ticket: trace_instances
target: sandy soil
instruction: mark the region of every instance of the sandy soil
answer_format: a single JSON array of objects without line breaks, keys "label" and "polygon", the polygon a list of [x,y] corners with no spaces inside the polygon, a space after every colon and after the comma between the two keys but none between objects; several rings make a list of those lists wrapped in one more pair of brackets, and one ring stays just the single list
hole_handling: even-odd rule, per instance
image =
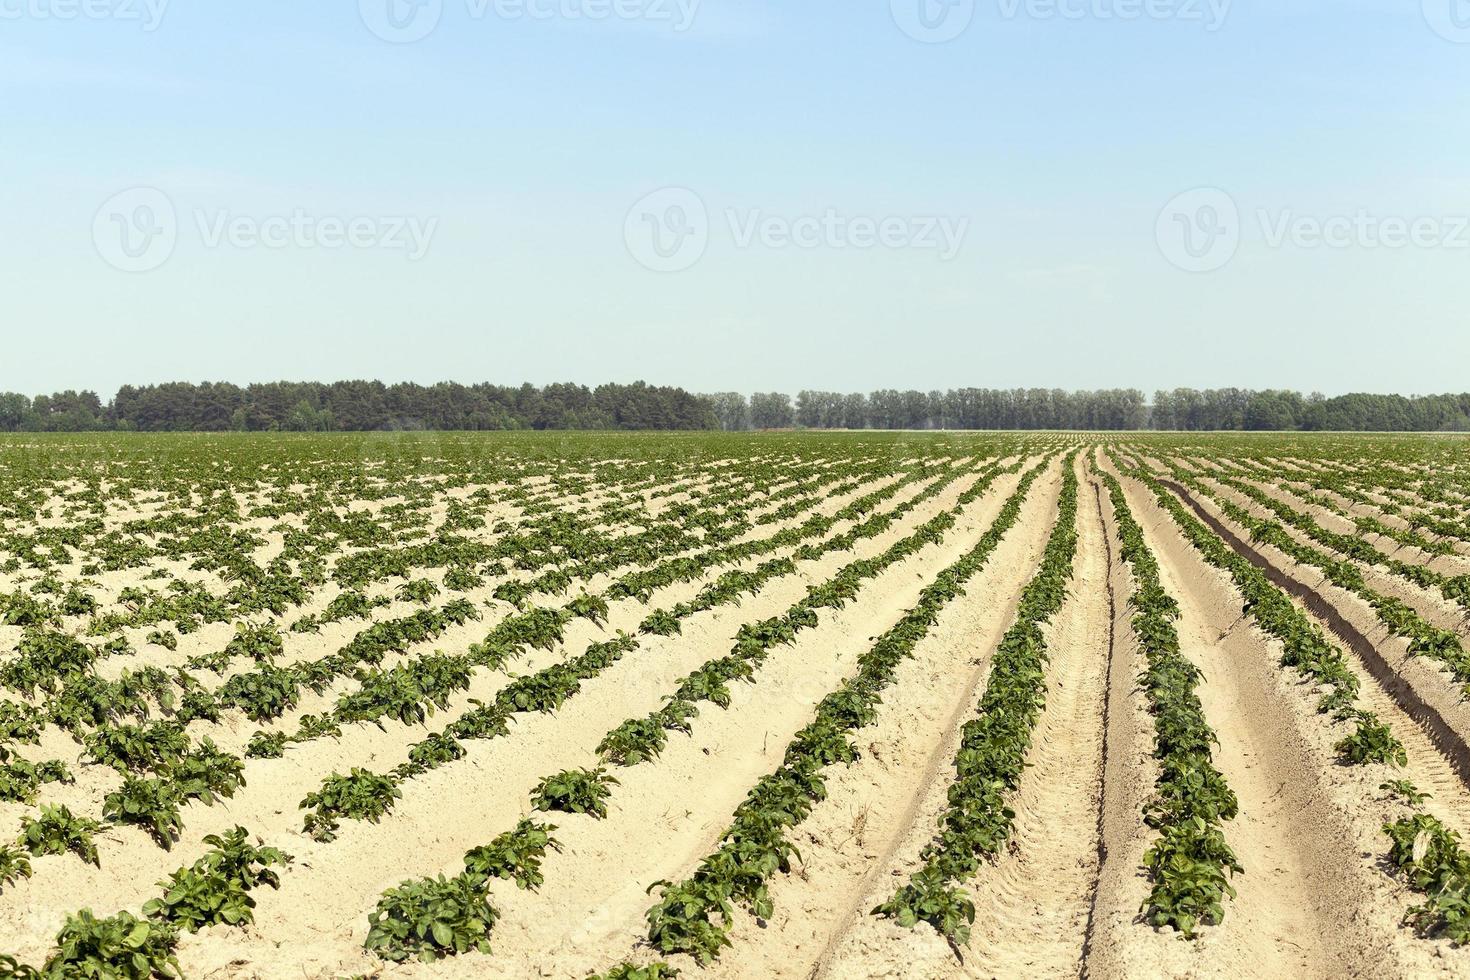
[{"label": "sandy soil", "polygon": [[[1280,663],[1280,646],[1252,625],[1228,576],[1204,562],[1141,483],[1121,481],[1181,614],[1177,625],[1184,654],[1203,670],[1202,709],[1220,739],[1214,761],[1240,799],[1241,813],[1223,829],[1245,868],[1223,922],[1192,942],[1150,927],[1137,914],[1150,889],[1141,858],[1156,835],[1141,818],[1156,777],[1152,720],[1137,678],[1145,666],[1130,624],[1131,575],[1120,559],[1111,503],[1084,457],[1079,461],[1079,544],[1068,599],[1048,626],[1047,698],[1016,793],[1013,843],[964,885],[978,908],[970,947],[955,950],[925,924],[909,931],[868,913],[912,873],[945,805],[955,750],[1056,517],[1062,463],[1053,461],[991,559],[901,665],[873,724],[859,732],[860,761],[828,772],[828,795],[794,833],[802,860],[769,882],[775,913],[764,921],[738,912],[730,950],[707,970],[676,956],[685,978],[1096,977],[1408,977],[1470,974],[1466,952],[1414,936],[1400,921],[1416,897],[1385,866],[1383,823],[1409,812],[1378,787],[1402,776],[1434,795],[1425,808],[1470,838],[1470,708],[1447,676],[1387,635],[1368,605],[1271,548],[1251,550],[1343,646],[1362,684],[1360,703],[1390,724],[1410,755],[1405,770],[1340,765],[1333,746],[1347,731],[1315,710],[1318,693]],[[246,787],[218,807],[187,806],[184,838],[167,853],[130,828],[100,835],[101,870],[69,857],[37,859],[34,877],[0,888],[0,949],[39,964],[64,916],[84,903],[103,913],[141,906],[165,875],[203,852],[203,836],[239,824],[296,855],[279,891],[259,891],[255,924],[184,937],[179,954],[188,977],[583,977],[621,962],[658,959],[644,942],[651,885],[686,876],[713,849],[751,785],[773,769],[820,699],[855,672],[860,654],[915,603],[921,590],[983,535],[1020,479],[1007,474],[967,507],[945,538],[865,582],[856,601],[772,653],[751,684],[736,684],[728,710],[704,704],[691,737],[674,736],[658,760],[618,771],[607,819],[546,814],[563,849],[544,860],[545,884],[533,894],[496,882],[493,950],[432,964],[383,965],[360,948],[377,895],[406,878],[458,871],[464,851],[515,825],[539,779],[564,768],[596,765],[596,743],[621,720],[656,709],[689,671],[729,650],[741,625],[777,614],[851,560],[874,556],[959,500],[981,462],[967,459],[965,474],[878,535],[770,582],[756,595],[689,617],[676,637],[641,636],[638,651],[591,680],[554,715],[519,717],[509,737],[468,744],[469,756],[404,784],[402,800],[380,824],[345,821],[339,840],[320,844],[302,836],[298,801],[329,773],[361,765],[384,771],[405,758],[409,745],[524,674],[553,664],[697,592],[731,565],[656,592],[651,603],[613,602],[606,627],[576,620],[558,649],[530,654],[507,671],[484,671],[426,726],[365,725],[294,748],[281,760],[249,760]],[[655,525],[676,505],[736,483],[739,474],[711,464],[667,484],[572,493],[531,479],[539,498],[584,515],[627,502],[639,517],[606,522],[609,535]],[[510,607],[492,600],[493,581],[469,594],[489,615],[389,660],[388,665],[478,641]],[[45,787],[45,798],[91,814],[121,778],[105,767],[84,766],[75,785]],[[1368,570],[1368,583],[1466,635],[1459,609],[1382,571]],[[106,663],[105,673],[220,648],[231,626],[217,623],[189,637],[173,657],[156,648]],[[891,475],[839,496],[814,491],[802,515],[752,527],[746,539],[764,538],[899,478]],[[321,656],[368,624],[350,621],[287,640],[288,659]],[[258,726],[240,719],[190,728],[238,751]],[[40,747],[20,746],[23,758],[78,757],[68,736],[49,728]],[[1350,524],[1255,476],[1255,483],[1337,531]],[[287,729],[356,683],[346,678],[326,695],[310,697],[278,724]],[[110,518],[112,527],[177,505],[141,497]],[[284,540],[281,520],[249,520],[268,544],[256,554],[267,558]],[[886,511],[925,492],[927,479],[903,488],[879,508]],[[108,578],[104,592],[147,581],[133,569]],[[1284,474],[1310,475],[1312,461],[1274,460]],[[0,824],[13,824],[33,807],[1,804]],[[521,506],[495,503],[495,520],[520,521]],[[1201,498],[1202,513],[1232,530],[1219,507]],[[419,608],[395,599],[375,621]],[[791,480],[809,481],[820,465],[791,466]],[[449,512],[441,498],[428,518],[435,528]],[[370,501],[372,513],[387,514],[393,500]],[[586,584],[603,589],[614,577],[603,572]],[[306,610],[324,607],[330,586]]]}]

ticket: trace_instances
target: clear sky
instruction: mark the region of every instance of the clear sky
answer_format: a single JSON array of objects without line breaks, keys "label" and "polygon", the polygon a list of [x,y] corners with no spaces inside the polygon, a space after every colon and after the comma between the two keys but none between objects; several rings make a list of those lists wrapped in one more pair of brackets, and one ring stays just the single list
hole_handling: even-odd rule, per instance
[{"label": "clear sky", "polygon": [[680,384],[695,390],[987,386],[1226,386],[1418,392],[1470,389],[1470,3],[1465,0],[730,0],[0,0],[0,389],[31,393],[174,380],[632,381]]}]

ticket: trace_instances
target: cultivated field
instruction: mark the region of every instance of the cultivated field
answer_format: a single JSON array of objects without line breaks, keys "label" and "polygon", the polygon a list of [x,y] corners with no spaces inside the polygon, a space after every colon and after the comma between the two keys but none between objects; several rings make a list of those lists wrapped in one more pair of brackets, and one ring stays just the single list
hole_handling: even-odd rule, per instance
[{"label": "cultivated field", "polygon": [[1450,438],[851,434],[815,435],[16,436],[0,439],[0,947],[0,976],[760,978],[1470,975],[1470,789],[1470,443]]}]

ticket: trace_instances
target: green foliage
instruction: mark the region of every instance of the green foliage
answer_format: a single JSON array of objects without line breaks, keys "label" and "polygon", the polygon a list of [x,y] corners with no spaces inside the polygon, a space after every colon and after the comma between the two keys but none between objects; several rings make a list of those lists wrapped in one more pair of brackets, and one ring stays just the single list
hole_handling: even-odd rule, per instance
[{"label": "green foliage", "polygon": [[262,884],[279,888],[279,877],[272,867],[286,865],[292,859],[279,849],[249,844],[246,830],[237,827],[223,835],[210,835],[203,840],[212,849],[191,866],[172,873],[167,881],[160,883],[163,895],[144,904],[143,915],[190,932],[214,925],[240,926],[252,921],[255,901],[248,892]]},{"label": "green foliage", "polygon": [[1420,792],[1408,779],[1397,779],[1380,784],[1379,788],[1388,791],[1391,795],[1412,806],[1418,806],[1428,799],[1432,798],[1431,794]]},{"label": "green foliage", "polygon": [[39,817],[22,817],[20,843],[33,856],[73,853],[89,863],[100,866],[98,855],[92,836],[102,828],[95,820],[76,816],[64,805],[41,805]]},{"label": "green foliage", "polygon": [[180,806],[184,799],[182,789],[170,780],[127,775],[121,788],[110,793],[104,798],[103,817],[115,822],[137,826],[144,830],[163,848],[169,849],[178,838],[183,827]]},{"label": "green foliage", "polygon": [[158,646],[170,651],[176,651],[178,646],[178,639],[177,634],[169,630],[156,630],[150,632],[145,639],[147,643]]},{"label": "green foliage", "polygon": [[220,690],[220,698],[224,704],[242,710],[250,720],[259,723],[275,719],[297,705],[300,687],[292,671],[263,664],[253,670],[231,677]]},{"label": "green foliage", "polygon": [[311,793],[299,804],[299,808],[310,810],[305,819],[303,831],[319,841],[332,841],[340,826],[338,817],[368,820],[375,823],[390,810],[401,794],[394,779],[355,766],[347,777],[334,773],[325,779],[320,789]]},{"label": "green foliage", "polygon": [[1393,734],[1389,726],[1370,714],[1359,718],[1356,730],[1350,735],[1341,740],[1335,747],[1338,753],[1354,765],[1369,762],[1385,763],[1402,767],[1408,764],[1407,754],[1404,747]]},{"label": "green foliage", "polygon": [[137,918],[124,911],[110,918],[98,919],[86,908],[68,918],[57,938],[57,948],[42,970],[47,977],[84,978],[88,980],[149,980],[154,977],[173,978],[182,976],[174,951],[178,935],[171,925]]},{"label": "green foliage", "polygon": [[950,884],[942,870],[931,866],[920,870],[887,901],[872,910],[873,914],[893,919],[900,926],[911,928],[922,922],[927,922],[950,941],[959,945],[968,945],[971,927],[975,919],[975,906],[963,891]]},{"label": "green foliage", "polygon": [[551,825],[537,823],[524,818],[513,830],[499,835],[489,844],[474,848],[465,855],[465,870],[467,875],[513,880],[522,889],[535,890],[544,880],[539,868],[547,850],[560,851],[560,846],[551,835],[556,828]]},{"label": "green foliage", "polygon": [[484,887],[485,879],[477,875],[463,874],[447,879],[443,876],[405,882],[385,892],[369,919],[369,933],[364,947],[385,960],[399,962],[415,958],[425,963],[475,950],[484,953],[490,953],[489,935],[499,915],[490,904]]},{"label": "green foliage", "polygon": [[1177,601],[1164,590],[1157,563],[1116,479],[1105,473],[1122,547],[1122,558],[1131,566],[1136,588],[1130,600],[1135,611],[1132,627],[1148,666],[1142,678],[1155,724],[1155,755],[1161,764],[1154,797],[1146,805],[1146,821],[1161,833],[1144,855],[1144,864],[1153,885],[1141,909],[1152,926],[1172,928],[1193,939],[1200,925],[1218,925],[1224,918],[1224,900],[1236,894],[1226,876],[1243,870],[1225,839],[1219,824],[1236,816],[1239,802],[1210,757],[1217,738],[1205,719],[1196,690],[1202,678],[1199,670],[1182,654],[1174,622],[1180,616]]},{"label": "green foliage", "polygon": [[606,773],[605,768],[568,770],[543,779],[532,793],[532,804],[536,810],[586,814],[602,819],[607,816],[606,801],[611,794],[611,786],[617,785],[618,781]]},{"label": "green foliage", "polygon": [[628,963],[621,964],[601,974],[589,976],[586,980],[675,980],[680,976],[680,972],[662,961],[643,965]]},{"label": "green foliage", "polygon": [[121,725],[98,728],[84,736],[84,744],[93,761],[113,768],[124,773],[166,768],[180,759],[189,745],[181,724],[166,721],[143,725]]},{"label": "green foliage", "polygon": [[1389,858],[1416,890],[1426,895],[1427,901],[1411,908],[1406,918],[1422,936],[1445,936],[1458,946],[1470,943],[1470,857],[1461,846],[1458,835],[1429,814],[1417,814],[1412,817],[1385,825],[1383,829],[1392,842]]},{"label": "green foliage", "polygon": [[1003,637],[993,657],[989,680],[980,702],[978,717],[963,725],[960,748],[954,761],[956,777],[948,792],[949,809],[940,817],[941,833],[922,851],[923,866],[891,899],[875,908],[873,912],[905,923],[928,922],[954,943],[966,943],[973,912],[968,899],[952,885],[973,875],[986,857],[996,855],[1009,838],[1015,814],[1005,802],[1006,794],[1018,785],[1034,725],[1044,702],[1047,649],[1041,626],[1053,617],[1064,602],[1077,545],[1076,517],[1078,484],[1070,455],[1063,464],[1063,481],[1058,516],[1043,553],[1041,565],[1022,593],[1015,623]]},{"label": "green foliage", "polygon": [[28,854],[25,849],[18,845],[0,845],[0,886],[8,885],[22,878],[29,878],[32,874],[32,869]]}]

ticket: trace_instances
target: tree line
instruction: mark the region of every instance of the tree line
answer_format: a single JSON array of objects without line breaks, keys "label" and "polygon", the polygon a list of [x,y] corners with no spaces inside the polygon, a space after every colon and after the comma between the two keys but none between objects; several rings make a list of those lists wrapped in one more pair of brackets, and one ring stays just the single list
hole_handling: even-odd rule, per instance
[{"label": "tree line", "polygon": [[1470,431],[1470,394],[1409,397],[1398,395],[1351,394],[1337,397],[1276,390],[1255,391],[1235,388],[1200,390],[1184,388],[1155,392],[1151,403],[1136,389],[1069,391],[1054,389],[965,389],[931,392],[883,390],[866,395],[806,390],[793,399],[783,393],[758,393],[747,398],[737,392],[707,395],[721,427],[728,430],[784,428],[907,429],[1254,431]]},{"label": "tree line", "polygon": [[576,429],[704,429],[717,427],[708,402],[679,388],[632,384],[604,384],[593,389],[577,384],[503,386],[488,384],[385,384],[375,381],[345,381],[333,383],[279,382],[242,386],[226,383],[172,383],[144,386],[124,385],[106,405],[93,391],[69,391],[32,398],[12,393],[0,394],[0,431],[324,431]]},{"label": "tree line", "polygon": [[1155,392],[1151,402],[1137,389],[1084,390],[967,388],[925,392],[884,389],[865,394],[803,390],[795,398],[780,392],[692,394],[681,388],[633,384],[520,386],[384,384],[373,380],[260,384],[194,383],[125,386],[106,404],[92,391],[68,391],[34,397],[0,392],[0,431],[307,431],[581,429],[671,430],[834,429],[914,429],[1248,431],[1470,431],[1470,394],[1422,396],[1351,394],[1336,397],[1279,390],[1179,389]]}]

